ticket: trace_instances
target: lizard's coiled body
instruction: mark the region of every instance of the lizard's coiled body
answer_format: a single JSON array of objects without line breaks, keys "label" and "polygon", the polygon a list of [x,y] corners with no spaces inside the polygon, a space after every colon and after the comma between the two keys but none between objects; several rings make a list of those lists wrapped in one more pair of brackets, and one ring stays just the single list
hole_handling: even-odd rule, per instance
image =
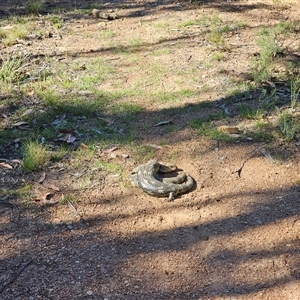
[{"label": "lizard's coiled body", "polygon": [[157,172],[171,172],[176,170],[176,166],[169,167],[161,164],[155,160],[151,160],[145,164],[140,166],[134,170],[131,176],[131,180],[134,185],[139,187],[148,194],[159,197],[169,196],[169,200],[172,201],[174,196],[190,191],[194,185],[194,179],[188,174],[183,173],[174,178],[159,178]]}]

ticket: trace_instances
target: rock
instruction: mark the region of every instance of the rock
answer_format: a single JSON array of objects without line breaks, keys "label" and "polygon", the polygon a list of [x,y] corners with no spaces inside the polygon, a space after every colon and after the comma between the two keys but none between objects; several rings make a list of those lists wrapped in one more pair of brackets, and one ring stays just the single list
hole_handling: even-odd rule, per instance
[{"label": "rock", "polygon": [[105,12],[101,12],[101,10],[97,9],[93,9],[92,12],[93,17],[96,18],[104,19],[109,20],[114,20],[118,18],[118,15],[114,12],[109,13]]},{"label": "rock", "polygon": [[93,9],[92,12],[93,17],[95,18],[99,18],[99,16],[101,12],[101,11],[97,9]]}]

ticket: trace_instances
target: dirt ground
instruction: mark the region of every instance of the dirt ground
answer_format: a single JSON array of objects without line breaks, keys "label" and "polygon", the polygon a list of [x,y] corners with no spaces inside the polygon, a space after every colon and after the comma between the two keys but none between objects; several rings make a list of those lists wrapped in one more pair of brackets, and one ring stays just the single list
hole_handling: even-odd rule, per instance
[{"label": "dirt ground", "polygon": [[[164,30],[152,32],[147,23],[152,22],[169,23],[193,19],[204,13],[218,14],[224,22],[245,22],[251,27],[240,33],[227,36],[232,49],[225,60],[210,68],[204,68],[199,84],[216,88],[212,91],[203,93],[202,99],[187,99],[181,106],[191,108],[180,115],[176,110],[172,119],[178,130],[170,131],[158,126],[145,133],[143,126],[157,120],[163,120],[169,107],[167,103],[155,104],[145,101],[141,103],[147,113],[141,114],[134,120],[137,130],[143,138],[140,143],[161,145],[154,155],[158,159],[172,158],[180,168],[192,175],[196,182],[194,190],[171,201],[150,196],[131,186],[118,172],[105,176],[100,172],[94,172],[89,187],[76,190],[76,195],[81,201],[74,207],[70,205],[58,205],[56,201],[78,184],[80,176],[72,165],[71,159],[49,165],[45,170],[47,177],[43,185],[37,183],[42,173],[25,174],[17,167],[12,170],[1,168],[1,187],[16,187],[24,183],[32,182],[40,194],[54,193],[52,200],[38,201],[26,208],[18,204],[18,198],[11,202],[3,198],[0,207],[0,299],[38,299],[179,299],[217,300],[234,299],[285,299],[300,300],[300,239],[299,154],[298,144],[280,144],[273,154],[280,150],[280,159],[273,163],[262,154],[265,144],[246,139],[227,144],[199,136],[187,124],[192,117],[201,114],[195,107],[199,101],[208,99],[215,100],[222,99],[224,87],[231,84],[217,69],[222,67],[240,78],[247,78],[249,57],[258,51],[252,28],[275,24],[280,20],[295,20],[299,17],[300,5],[299,1],[290,1],[290,5],[281,6],[275,1],[205,1],[198,4],[165,0],[160,2],[140,1],[110,2],[104,9],[120,8],[127,16],[111,21],[101,21],[89,15],[71,14],[65,10],[65,21],[69,30],[62,33],[54,32],[52,38],[35,40],[22,46],[33,54],[56,55],[66,66],[73,61],[82,61],[92,55],[99,55],[113,62],[119,70],[120,84],[130,86],[137,75],[143,76],[143,64],[150,64],[153,58],[150,54],[157,45],[152,42],[154,38],[164,37]],[[186,66],[193,63],[203,63],[209,56],[204,38],[193,31],[174,30],[168,33],[167,45],[172,48],[171,52],[155,60],[169,68],[185,70]],[[146,44],[136,67],[136,73],[126,70],[126,57],[110,52],[98,34],[104,28],[120,33],[116,38],[141,37]],[[110,158],[123,165],[128,174],[136,166],[126,149],[118,148]],[[22,13],[22,6],[10,5],[19,1],[7,1],[0,9],[2,18],[13,12]],[[74,8],[74,2],[46,1],[43,14],[60,5],[70,9]],[[89,167],[90,162],[111,155],[100,151],[97,156],[88,159],[81,173],[93,172]],[[173,82],[180,79],[178,72],[163,80],[165,88],[173,88]],[[76,1],[77,8],[84,8],[92,2]],[[293,39],[289,45],[299,49],[299,40]],[[102,88],[113,88],[107,80]],[[139,96],[131,100],[139,104]],[[70,52],[79,54],[75,56],[65,54]],[[239,122],[233,118],[231,122]]]}]

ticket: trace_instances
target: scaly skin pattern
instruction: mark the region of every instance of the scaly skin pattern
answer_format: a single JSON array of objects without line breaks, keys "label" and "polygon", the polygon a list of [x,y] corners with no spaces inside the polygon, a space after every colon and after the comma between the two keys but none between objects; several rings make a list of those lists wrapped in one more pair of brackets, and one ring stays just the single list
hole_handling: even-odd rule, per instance
[{"label": "scaly skin pattern", "polygon": [[[182,174],[172,179],[171,178],[167,178],[163,181],[158,178],[157,172],[162,169],[161,164],[154,160],[150,160],[149,162],[141,166],[133,171],[137,173],[131,176],[131,180],[136,187],[137,185],[141,188],[147,193],[154,196],[161,197],[169,196],[169,200],[172,201],[174,196],[187,192],[192,189],[194,183],[194,179],[190,175],[186,174]],[[164,172],[170,172],[176,169],[170,167],[169,171],[164,170]]]}]

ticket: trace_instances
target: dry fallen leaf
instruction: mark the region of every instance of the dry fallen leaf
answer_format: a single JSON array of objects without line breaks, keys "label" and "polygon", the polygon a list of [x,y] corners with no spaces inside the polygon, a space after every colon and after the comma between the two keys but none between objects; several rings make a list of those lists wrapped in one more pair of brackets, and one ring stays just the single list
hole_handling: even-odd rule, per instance
[{"label": "dry fallen leaf", "polygon": [[45,192],[45,193],[38,195],[35,199],[35,201],[43,201],[50,200],[54,195],[54,194],[49,192]]},{"label": "dry fallen leaf", "polygon": [[276,162],[275,160],[271,155],[265,148],[261,148],[260,151],[270,162],[274,163]]},{"label": "dry fallen leaf", "polygon": [[24,116],[31,114],[33,111],[33,109],[28,109],[21,115]]},{"label": "dry fallen leaf", "polygon": [[89,149],[89,148],[86,144],[82,143],[81,142],[80,147],[87,149]]},{"label": "dry fallen leaf", "polygon": [[167,121],[162,121],[154,125],[154,127],[159,126],[170,124],[174,123],[173,122],[169,120],[165,120]]},{"label": "dry fallen leaf", "polygon": [[6,163],[2,162],[1,161],[0,166],[8,169],[12,169],[14,168],[10,165]]},{"label": "dry fallen leaf", "polygon": [[40,177],[38,181],[38,183],[43,183],[46,178],[47,174],[44,172],[43,172]]},{"label": "dry fallen leaf", "polygon": [[13,127],[27,126],[30,124],[28,122],[20,121],[14,124],[12,124],[12,128]]},{"label": "dry fallen leaf", "polygon": [[219,132],[230,134],[236,134],[240,133],[240,131],[238,127],[234,127],[223,125],[225,126],[220,126],[217,128]]},{"label": "dry fallen leaf", "polygon": [[99,119],[107,123],[107,125],[112,125],[113,124],[115,120],[110,118],[99,117]]},{"label": "dry fallen leaf", "polygon": [[117,147],[111,147],[111,148],[104,151],[104,153],[106,153],[107,154],[112,152],[118,149]]},{"label": "dry fallen leaf", "polygon": [[76,141],[76,137],[71,134],[67,134],[62,137],[57,140],[63,141],[67,143],[74,143]]},{"label": "dry fallen leaf", "polygon": [[156,149],[163,149],[163,147],[159,145],[155,144],[147,144],[145,145],[153,148]]},{"label": "dry fallen leaf", "polygon": [[43,187],[44,185],[45,187],[58,192],[60,191],[60,188],[52,184],[48,183],[47,184],[43,183]]},{"label": "dry fallen leaf", "polygon": [[119,156],[117,154],[113,153],[111,153],[109,157],[113,159],[117,158]]},{"label": "dry fallen leaf", "polygon": [[17,159],[13,159],[9,161],[12,163],[17,164],[21,164],[21,160]]},{"label": "dry fallen leaf", "polygon": [[55,120],[51,123],[53,126],[59,125],[61,122],[61,120],[60,119],[57,119]]}]

